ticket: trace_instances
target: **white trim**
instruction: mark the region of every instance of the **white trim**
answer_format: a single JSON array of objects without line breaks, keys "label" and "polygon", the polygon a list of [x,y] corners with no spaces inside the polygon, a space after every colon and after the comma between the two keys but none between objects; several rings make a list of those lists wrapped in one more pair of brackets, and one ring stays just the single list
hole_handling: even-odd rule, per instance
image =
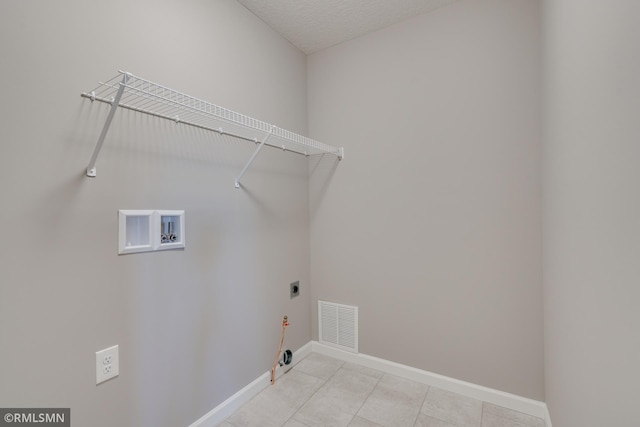
[{"label": "white trim", "polygon": [[[268,371],[261,375],[255,380],[240,390],[193,423],[188,427],[214,427],[221,423],[233,413],[263,390],[269,386],[272,372]],[[293,356],[293,362],[290,368],[312,352],[312,342],[309,342],[295,352]],[[277,371],[276,380],[287,371],[281,369]]]},{"label": "white trim", "polygon": [[[312,351],[349,362],[369,367],[380,371],[470,397],[540,418],[548,419],[546,403],[508,393],[426,371],[364,354],[355,354],[327,346],[312,340]],[[549,422],[546,427],[551,427]]]},{"label": "white trim", "polygon": [[548,408],[548,407],[545,403],[545,423],[546,427],[552,427],[551,419],[550,414]]}]

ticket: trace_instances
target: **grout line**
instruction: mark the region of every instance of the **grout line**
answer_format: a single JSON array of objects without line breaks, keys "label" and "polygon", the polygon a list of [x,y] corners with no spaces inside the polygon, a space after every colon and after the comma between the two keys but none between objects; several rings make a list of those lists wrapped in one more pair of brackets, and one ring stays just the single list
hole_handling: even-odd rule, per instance
[{"label": "grout line", "polygon": [[[374,386],[370,392],[367,395],[353,416],[350,422],[350,424],[357,415],[358,417],[358,414],[361,409],[371,396],[380,383],[385,374],[383,372],[383,375],[378,378]],[[365,419],[367,418],[361,417],[359,417]],[[382,371],[377,371],[380,372]]]},{"label": "grout line", "polygon": [[[300,373],[304,374],[323,381],[322,385],[312,394],[311,394],[309,398],[303,402],[285,422],[283,425],[292,420],[304,425],[307,426],[307,424],[297,420],[294,417],[320,390],[324,388],[330,379],[341,369],[345,362],[341,361],[340,367],[328,378],[324,379],[311,374],[309,374],[301,370]],[[291,370],[295,368],[295,366],[290,369]],[[299,363],[303,361],[303,358]]]},{"label": "grout line", "polygon": [[428,385],[427,386],[427,390],[423,399],[423,400],[422,404],[421,404],[413,424],[415,425],[417,422],[417,420],[422,412],[422,408],[423,408],[425,403],[426,403],[427,398],[432,387]]}]

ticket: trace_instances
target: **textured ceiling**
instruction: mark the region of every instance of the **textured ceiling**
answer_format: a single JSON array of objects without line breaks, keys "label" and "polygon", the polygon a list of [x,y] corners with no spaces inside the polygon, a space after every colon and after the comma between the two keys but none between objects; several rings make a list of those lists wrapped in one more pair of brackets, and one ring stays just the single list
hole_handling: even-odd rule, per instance
[{"label": "textured ceiling", "polygon": [[243,5],[305,53],[309,54],[397,23],[416,15],[426,13],[457,0],[237,0]]}]

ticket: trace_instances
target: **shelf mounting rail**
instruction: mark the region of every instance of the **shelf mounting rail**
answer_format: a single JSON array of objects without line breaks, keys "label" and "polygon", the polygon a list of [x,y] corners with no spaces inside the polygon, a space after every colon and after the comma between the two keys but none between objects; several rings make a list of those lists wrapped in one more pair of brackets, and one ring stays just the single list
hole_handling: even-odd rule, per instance
[{"label": "shelf mounting rail", "polygon": [[184,124],[253,142],[259,145],[235,181],[235,187],[240,188],[240,181],[262,148],[266,145],[306,156],[329,154],[334,155],[341,161],[344,156],[344,149],[328,145],[202,100],[179,92],[124,71],[119,71],[117,75],[103,83],[90,92],[82,92],[81,97],[109,104],[111,108],[99,137],[88,165],[86,174],[90,177],[96,177],[96,163],[116,111],[118,107],[174,121],[177,124]]}]

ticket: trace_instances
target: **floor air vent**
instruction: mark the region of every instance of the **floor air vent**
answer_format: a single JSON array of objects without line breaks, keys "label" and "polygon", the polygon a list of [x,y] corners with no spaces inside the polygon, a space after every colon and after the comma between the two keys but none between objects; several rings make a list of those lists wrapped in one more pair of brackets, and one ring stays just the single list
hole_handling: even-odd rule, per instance
[{"label": "floor air vent", "polygon": [[358,353],[358,307],[339,304],[322,301],[318,301],[319,337],[319,342],[331,346],[354,353]]}]

